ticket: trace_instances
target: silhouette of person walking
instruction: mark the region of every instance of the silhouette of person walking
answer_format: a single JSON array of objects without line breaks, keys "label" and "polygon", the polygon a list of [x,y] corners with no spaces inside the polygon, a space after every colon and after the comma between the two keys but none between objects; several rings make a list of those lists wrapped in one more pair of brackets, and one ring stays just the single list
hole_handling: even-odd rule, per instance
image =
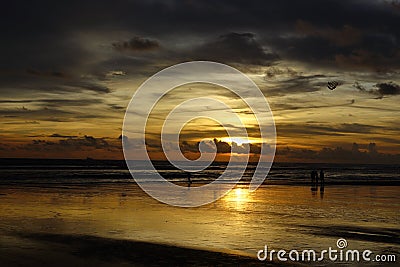
[{"label": "silhouette of person walking", "polygon": [[319,181],[318,173],[315,169],[314,171],[315,175],[315,186],[318,186],[318,179]]}]

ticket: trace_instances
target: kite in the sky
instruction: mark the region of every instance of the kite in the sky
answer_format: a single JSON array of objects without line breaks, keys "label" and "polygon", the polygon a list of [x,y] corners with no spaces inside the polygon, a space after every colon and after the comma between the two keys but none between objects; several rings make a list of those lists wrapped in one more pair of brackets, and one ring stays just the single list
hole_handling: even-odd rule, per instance
[{"label": "kite in the sky", "polygon": [[333,90],[340,84],[336,81],[330,81],[332,82],[328,82],[327,85],[328,89]]}]

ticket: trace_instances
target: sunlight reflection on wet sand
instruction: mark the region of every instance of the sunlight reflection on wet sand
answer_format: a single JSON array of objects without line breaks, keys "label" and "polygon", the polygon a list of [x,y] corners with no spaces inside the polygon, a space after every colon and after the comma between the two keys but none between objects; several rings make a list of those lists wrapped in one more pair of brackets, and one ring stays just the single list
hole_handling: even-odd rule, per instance
[{"label": "sunlight reflection on wet sand", "polygon": [[[172,207],[153,200],[134,184],[119,184],[88,187],[83,186],[48,188],[28,187],[0,188],[0,232],[43,232],[93,235],[163,243],[196,248],[238,251],[252,255],[266,244],[276,249],[307,248],[323,249],[334,245],[338,237],[330,236],[328,232],[332,229],[355,227],[367,232],[371,229],[398,229],[400,224],[398,214],[400,206],[398,187],[346,186],[334,186],[326,188],[323,195],[321,191],[313,192],[307,186],[263,186],[255,192],[249,192],[246,185],[239,185],[218,201],[198,208],[184,208]],[[349,242],[353,248],[368,248],[383,251],[389,248],[399,250],[399,246],[385,241],[355,239]]]}]

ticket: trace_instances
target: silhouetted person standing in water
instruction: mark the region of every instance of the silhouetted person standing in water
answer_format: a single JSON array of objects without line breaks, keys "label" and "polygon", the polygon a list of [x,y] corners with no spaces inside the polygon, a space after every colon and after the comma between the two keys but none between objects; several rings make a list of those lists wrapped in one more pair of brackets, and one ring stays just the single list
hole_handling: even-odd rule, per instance
[{"label": "silhouetted person standing in water", "polygon": [[311,189],[312,191],[316,191],[317,189],[317,185],[316,181],[317,177],[315,176],[317,176],[317,172],[314,170],[312,170],[311,173]]},{"label": "silhouetted person standing in water", "polygon": [[192,173],[188,172],[187,177],[188,182],[187,180],[188,184],[188,187],[190,187],[192,183],[191,178],[191,174]]},{"label": "silhouetted person standing in water", "polygon": [[320,179],[321,185],[323,188],[324,184],[324,173],[322,169],[320,171]]},{"label": "silhouetted person standing in water", "polygon": [[312,171],[311,172],[311,181],[312,187],[315,183],[315,174],[314,170]]},{"label": "silhouetted person standing in water", "polygon": [[315,185],[317,188],[318,184],[318,173],[315,169],[314,171],[315,175]]},{"label": "silhouetted person standing in water", "polygon": [[324,196],[324,178],[325,176],[323,171],[321,168],[320,173],[320,196],[322,200]]}]

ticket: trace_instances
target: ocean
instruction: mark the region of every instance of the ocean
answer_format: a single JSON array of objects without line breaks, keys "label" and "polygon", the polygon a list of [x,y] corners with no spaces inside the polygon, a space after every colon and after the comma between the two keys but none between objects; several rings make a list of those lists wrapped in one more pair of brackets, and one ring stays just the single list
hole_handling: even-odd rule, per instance
[{"label": "ocean", "polygon": [[[0,183],[7,184],[16,184],[20,183],[35,184],[85,184],[108,183],[125,183],[134,182],[124,161],[112,160],[46,159],[0,159]],[[273,163],[264,184],[283,184],[302,185],[310,183],[310,172],[315,169],[325,171],[325,184],[356,184],[379,185],[400,185],[400,165],[360,164],[331,164],[293,163]],[[215,162],[205,170],[192,174],[192,181],[202,184],[212,182],[223,173],[227,166],[227,162]],[[187,181],[187,173],[176,168],[167,162],[154,160],[153,164],[159,173],[169,181],[178,183]],[[250,182],[256,167],[256,163],[249,163],[240,181],[245,184]],[[137,171],[145,173],[142,161],[134,161]],[[235,169],[239,170],[243,163],[236,163],[237,166],[233,166],[232,179],[236,178]],[[229,182],[229,179],[223,181]]]},{"label": "ocean", "polygon": [[[256,165],[249,165],[241,181],[227,195],[212,203],[196,208],[173,207],[159,202],[147,195],[132,179],[123,161],[71,160],[53,160],[1,159],[0,188],[0,260],[2,255],[6,258],[16,251],[30,255],[34,253],[43,254],[42,247],[49,243],[31,238],[38,235],[53,236],[52,240],[58,244],[69,244],[71,238],[79,237],[139,241],[205,250],[219,251],[256,257],[258,252],[268,246],[269,250],[298,250],[313,249],[318,253],[331,247],[336,250],[338,240],[345,240],[351,250],[371,250],[374,255],[395,255],[397,262],[389,262],[386,266],[396,266],[400,257],[400,222],[399,165],[325,164],[275,163],[263,185],[251,193],[247,187]],[[200,184],[215,179],[224,171],[227,163],[214,163],[211,167],[192,176],[193,182]],[[161,175],[174,182],[186,182],[186,174],[164,162],[154,162]],[[325,189],[310,190],[310,170],[322,168],[325,172]],[[319,262],[308,262],[307,265],[333,265],[337,263],[326,258]],[[350,266],[366,263],[370,266],[379,266],[377,262],[354,262],[343,262]]]}]

